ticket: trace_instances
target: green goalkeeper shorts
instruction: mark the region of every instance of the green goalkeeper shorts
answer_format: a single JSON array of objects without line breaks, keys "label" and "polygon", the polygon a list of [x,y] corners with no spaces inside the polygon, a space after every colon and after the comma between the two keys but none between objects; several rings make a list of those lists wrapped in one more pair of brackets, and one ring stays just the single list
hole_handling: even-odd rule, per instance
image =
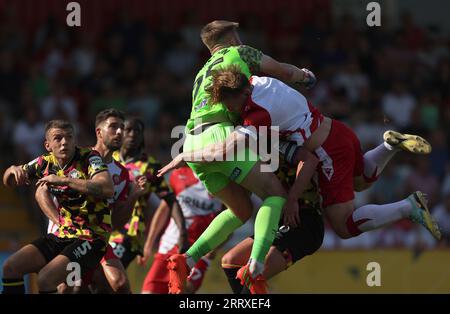
[{"label": "green goalkeeper shorts", "polygon": [[[211,194],[218,192],[224,188],[232,181],[239,184],[243,181],[259,159],[255,152],[246,147],[244,151],[239,153],[235,156],[228,157],[223,161],[201,162],[188,162],[189,167],[193,170]],[[224,142],[229,135],[234,131],[234,127],[231,123],[223,122],[211,126],[199,134],[195,135],[187,134],[182,150],[186,152],[199,150],[209,145]]]}]

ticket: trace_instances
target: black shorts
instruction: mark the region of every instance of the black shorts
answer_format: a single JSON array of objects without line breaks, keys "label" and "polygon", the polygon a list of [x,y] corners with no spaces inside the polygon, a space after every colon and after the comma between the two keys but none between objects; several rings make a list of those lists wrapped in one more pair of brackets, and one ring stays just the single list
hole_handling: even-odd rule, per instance
[{"label": "black shorts", "polygon": [[129,236],[125,235],[123,239],[122,243],[117,243],[113,241],[109,242],[109,243],[113,249],[114,255],[121,260],[121,262],[126,270],[130,263],[134,260],[137,255],[142,255],[142,253],[141,252],[137,252],[132,250],[132,240]]},{"label": "black shorts", "polygon": [[60,238],[52,234],[48,234],[30,243],[33,245],[41,252],[48,263],[58,255],[66,256],[71,262],[76,262],[80,265],[82,273],[96,268],[106,251],[107,244],[104,240],[98,239],[90,241],[76,238]]},{"label": "black shorts", "polygon": [[[300,226],[296,228],[290,228],[287,232],[280,228],[276,235],[273,244],[289,261],[290,262],[294,263],[299,260],[308,255],[310,255],[317,251],[321,246],[324,238],[324,228],[323,217],[315,209],[305,208],[300,209]],[[280,227],[284,224],[280,221]]]},{"label": "black shorts", "polygon": [[317,212],[317,210],[310,208],[300,208],[300,226],[296,228],[291,228],[287,231],[283,231],[282,227],[284,222],[281,218],[279,225],[280,228],[276,234],[273,244],[278,251],[280,251],[287,261],[289,265],[294,263],[306,256],[312,254],[318,250],[322,244],[324,236],[324,225],[322,215]]}]

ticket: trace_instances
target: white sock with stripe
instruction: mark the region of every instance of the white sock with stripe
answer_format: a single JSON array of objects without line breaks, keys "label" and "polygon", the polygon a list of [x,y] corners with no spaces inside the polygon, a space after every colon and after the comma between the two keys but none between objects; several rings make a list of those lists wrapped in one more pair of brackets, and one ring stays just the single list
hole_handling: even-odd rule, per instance
[{"label": "white sock with stripe", "polygon": [[364,159],[364,177],[371,179],[376,179],[380,174],[390,160],[399,150],[394,148],[386,142],[382,143],[373,149],[366,152],[363,157]]},{"label": "white sock with stripe", "polygon": [[356,209],[348,219],[347,224],[348,231],[355,236],[361,233],[380,228],[404,218],[408,218],[413,208],[411,202],[407,199],[397,202],[388,204],[378,205],[373,204],[365,205]]}]

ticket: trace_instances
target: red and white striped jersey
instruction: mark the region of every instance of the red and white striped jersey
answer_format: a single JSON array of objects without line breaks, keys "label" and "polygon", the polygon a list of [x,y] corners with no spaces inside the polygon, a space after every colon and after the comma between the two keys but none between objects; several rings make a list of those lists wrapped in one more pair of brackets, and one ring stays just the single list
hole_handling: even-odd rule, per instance
[{"label": "red and white striped jersey", "polygon": [[280,135],[291,140],[295,140],[298,145],[302,145],[305,140],[309,138],[314,131],[318,128],[323,119],[322,114],[314,107],[309,102],[301,93],[275,78],[252,76],[250,80],[253,90],[244,107],[242,115],[244,126],[253,126],[257,128],[261,126],[278,126],[280,131]]},{"label": "red and white striped jersey", "polygon": [[[178,203],[179,203],[185,218],[186,228],[189,232],[197,233],[199,230],[191,230],[195,227],[196,219],[202,219],[203,216],[207,216],[219,212],[222,208],[222,204],[220,200],[211,195],[189,167],[183,167],[173,171],[170,176],[169,183],[176,196]],[[165,254],[168,252],[177,244],[179,236],[179,230],[173,218],[172,217],[161,238],[158,253]]]},{"label": "red and white striped jersey", "polygon": [[119,162],[113,159],[113,161],[107,164],[108,170],[109,173],[113,182],[114,190],[114,196],[108,200],[110,204],[112,204],[118,201],[122,201],[126,199],[128,195],[128,193],[130,186],[130,176],[128,170]]},{"label": "red and white striped jersey", "polygon": [[222,204],[219,200],[209,193],[199,179],[189,167],[183,167],[173,171],[170,176],[169,183],[176,196],[178,203],[179,203],[185,218],[190,218],[190,217],[207,215],[219,211]]}]

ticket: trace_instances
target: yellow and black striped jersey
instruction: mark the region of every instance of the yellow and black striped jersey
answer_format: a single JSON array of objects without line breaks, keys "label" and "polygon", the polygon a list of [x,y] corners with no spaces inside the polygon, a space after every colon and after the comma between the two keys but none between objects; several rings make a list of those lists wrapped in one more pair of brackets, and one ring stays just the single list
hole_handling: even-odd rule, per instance
[{"label": "yellow and black striped jersey", "polygon": [[[55,234],[61,238],[78,238],[88,240],[99,238],[107,239],[111,231],[111,212],[107,199],[100,199],[79,192],[66,186],[54,186],[48,188],[57,201],[59,206],[59,227]],[[98,152],[89,148],[78,148],[77,146],[73,159],[62,169],[55,157],[51,152],[40,156],[27,164],[22,166],[30,179],[38,179],[53,174],[59,176],[80,179],[90,179],[100,172],[108,171],[107,165],[104,162]]]}]

